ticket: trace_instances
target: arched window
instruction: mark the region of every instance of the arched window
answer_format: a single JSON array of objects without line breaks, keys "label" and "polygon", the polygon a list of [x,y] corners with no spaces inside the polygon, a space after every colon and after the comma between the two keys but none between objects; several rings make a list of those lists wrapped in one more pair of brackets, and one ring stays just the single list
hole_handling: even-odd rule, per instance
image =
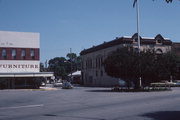
[{"label": "arched window", "polygon": [[159,48],[156,50],[156,54],[162,54],[164,52]]}]

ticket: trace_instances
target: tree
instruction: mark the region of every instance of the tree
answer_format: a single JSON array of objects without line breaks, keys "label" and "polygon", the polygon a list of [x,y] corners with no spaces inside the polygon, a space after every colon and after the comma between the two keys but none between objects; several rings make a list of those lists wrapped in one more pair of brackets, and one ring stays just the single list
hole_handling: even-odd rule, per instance
[{"label": "tree", "polygon": [[178,74],[178,65],[179,61],[178,57],[175,53],[171,52],[167,52],[167,53],[160,55],[157,57],[157,63],[158,63],[157,65],[158,69],[157,71],[159,75],[158,77],[162,79],[170,79],[170,76],[176,77]]},{"label": "tree", "polygon": [[40,66],[40,72],[44,72],[44,70],[45,68],[43,63],[41,61]]},{"label": "tree", "polygon": [[139,73],[138,68],[139,67],[137,57],[138,59],[138,53],[133,51],[133,48],[131,47],[122,47],[124,48],[120,48],[115,51],[114,51],[105,59],[104,64],[105,68],[105,72],[110,76],[117,78],[120,78],[124,80],[128,83],[128,87],[132,81],[138,78]]},{"label": "tree", "polygon": [[66,72],[67,63],[65,61],[67,60],[63,57],[56,57],[50,60],[49,61],[49,70],[54,72],[54,75],[57,76],[55,77],[60,76],[64,78],[66,75],[67,77],[67,70]]},{"label": "tree", "polygon": [[130,85],[131,81],[135,84],[135,88],[138,88],[139,82],[139,77],[143,78],[142,79],[142,84],[146,86],[153,82],[157,82],[164,79],[169,80],[170,76],[174,76],[178,75],[178,58],[174,53],[170,52],[159,55],[156,54],[154,50],[151,50],[141,51],[140,54],[134,49],[131,47],[122,47],[124,48],[120,48],[115,51],[114,51],[106,58],[104,62],[105,70],[108,75],[116,78],[120,78],[124,80]]},{"label": "tree", "polygon": [[68,58],[67,60],[70,64],[71,65],[69,66],[70,68],[72,63],[72,71],[76,71],[81,69],[81,57],[76,55],[75,53],[69,53],[65,56]]},{"label": "tree", "polygon": [[[74,53],[68,53],[67,55],[67,59],[64,57],[56,57],[50,60],[49,61],[48,65],[49,64],[48,70],[52,71],[56,77],[62,77],[64,79],[72,72],[77,71],[75,70],[80,70],[81,66],[81,58]],[[42,63],[41,66],[42,71],[44,67]]]},{"label": "tree", "polygon": [[65,56],[70,60],[75,61],[77,57],[78,56],[74,53],[69,53]]},{"label": "tree", "polygon": [[40,66],[40,71],[43,72],[48,72],[49,71],[47,67],[45,67],[45,66],[41,61]]}]

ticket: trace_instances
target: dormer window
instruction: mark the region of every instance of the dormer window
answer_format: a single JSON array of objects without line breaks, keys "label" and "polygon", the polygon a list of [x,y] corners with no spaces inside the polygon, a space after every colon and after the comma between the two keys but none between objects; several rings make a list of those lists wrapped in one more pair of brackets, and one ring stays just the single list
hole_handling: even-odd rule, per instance
[{"label": "dormer window", "polygon": [[163,40],[159,39],[158,38],[157,43],[162,43],[162,41]]},{"label": "dormer window", "polygon": [[159,44],[163,43],[164,39],[159,33],[155,38],[157,44]]},{"label": "dormer window", "polygon": [[[138,34],[136,32],[132,37],[132,38],[134,42],[138,42]],[[140,42],[142,40],[141,36],[139,35]]]}]

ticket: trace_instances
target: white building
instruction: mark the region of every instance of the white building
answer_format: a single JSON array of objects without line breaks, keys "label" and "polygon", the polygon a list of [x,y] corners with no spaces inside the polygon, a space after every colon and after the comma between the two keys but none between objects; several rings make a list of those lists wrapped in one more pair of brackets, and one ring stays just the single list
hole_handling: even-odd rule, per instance
[{"label": "white building", "polygon": [[41,73],[40,70],[40,34],[38,33],[22,32],[18,32],[0,31],[0,88],[13,88],[28,87],[33,86],[39,78],[45,77],[49,77],[53,76],[53,73]]}]

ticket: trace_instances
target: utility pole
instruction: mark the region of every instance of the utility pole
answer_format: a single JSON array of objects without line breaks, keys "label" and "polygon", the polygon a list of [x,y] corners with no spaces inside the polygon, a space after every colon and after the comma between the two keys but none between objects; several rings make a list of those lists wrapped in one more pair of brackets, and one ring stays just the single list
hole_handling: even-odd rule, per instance
[{"label": "utility pole", "polygon": [[70,58],[71,70],[70,82],[72,82],[72,49],[70,47]]}]

